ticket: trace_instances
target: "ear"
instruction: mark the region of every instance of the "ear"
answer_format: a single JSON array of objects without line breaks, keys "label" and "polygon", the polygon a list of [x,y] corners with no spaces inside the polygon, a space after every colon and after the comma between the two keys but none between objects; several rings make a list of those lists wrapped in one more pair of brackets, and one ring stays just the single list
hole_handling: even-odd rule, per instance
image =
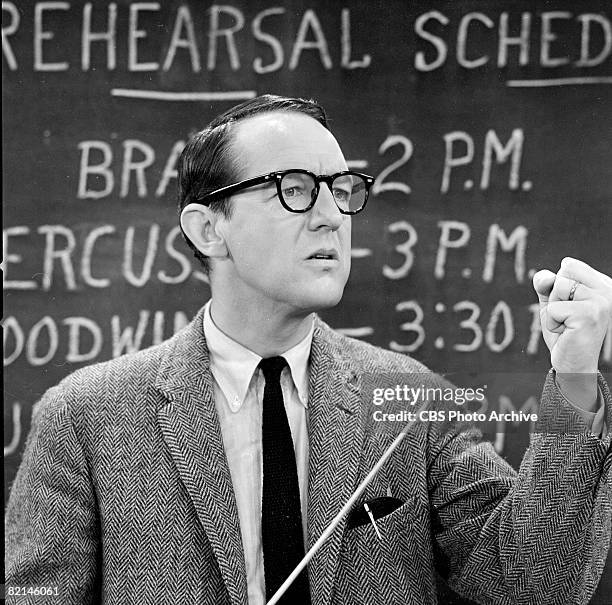
[{"label": "ear", "polygon": [[222,234],[222,230],[218,228],[221,221],[226,220],[222,213],[214,212],[209,208],[198,204],[189,204],[182,210],[180,218],[181,226],[184,232],[189,239],[203,255],[213,258],[224,258],[228,256],[228,249],[224,238]]}]

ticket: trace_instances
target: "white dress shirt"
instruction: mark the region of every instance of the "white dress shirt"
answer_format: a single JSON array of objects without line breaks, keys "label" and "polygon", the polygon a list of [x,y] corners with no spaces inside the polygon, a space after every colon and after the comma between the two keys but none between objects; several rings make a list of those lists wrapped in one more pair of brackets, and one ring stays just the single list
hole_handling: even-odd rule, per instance
[{"label": "white dress shirt", "polygon": [[[223,441],[236,499],[245,558],[249,605],[265,605],[265,584],[261,535],[262,465],[262,406],[265,381],[262,372],[257,367],[262,358],[226,335],[214,324],[208,301],[204,316],[204,332],[210,356],[210,367],[214,382],[215,403],[219,418]],[[309,333],[301,342],[282,354],[288,364],[281,374],[281,387],[294,445],[300,494],[304,535],[306,541],[308,477],[308,453],[309,449],[307,420],[309,361],[314,326],[313,322]]]}]

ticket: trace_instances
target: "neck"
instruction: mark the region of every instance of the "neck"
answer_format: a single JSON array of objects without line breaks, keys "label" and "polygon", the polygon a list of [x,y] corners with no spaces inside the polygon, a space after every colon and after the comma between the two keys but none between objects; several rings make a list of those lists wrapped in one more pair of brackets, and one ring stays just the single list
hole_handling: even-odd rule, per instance
[{"label": "neck", "polygon": [[255,304],[251,301],[247,303],[235,296],[222,296],[216,291],[212,298],[210,310],[212,318],[217,327],[234,340],[264,358],[282,354],[305,338],[312,325],[313,317],[312,313],[306,311],[300,312],[291,311],[284,305],[268,301],[264,304]]}]

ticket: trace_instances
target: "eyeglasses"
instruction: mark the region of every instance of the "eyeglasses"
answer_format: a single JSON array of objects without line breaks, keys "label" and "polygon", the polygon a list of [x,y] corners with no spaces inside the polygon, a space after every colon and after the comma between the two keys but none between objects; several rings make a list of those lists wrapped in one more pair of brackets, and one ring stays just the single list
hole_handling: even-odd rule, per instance
[{"label": "eyeglasses", "polygon": [[266,183],[275,183],[279,200],[286,210],[296,213],[305,213],[315,205],[322,182],[326,183],[330,190],[337,207],[342,214],[353,215],[363,210],[367,202],[370,189],[376,178],[361,173],[350,171],[344,171],[331,175],[316,175],[306,170],[293,169],[273,172],[268,174],[255,177],[230,185],[223,187],[203,196],[197,203],[208,206],[213,200],[231,195],[243,189]]}]

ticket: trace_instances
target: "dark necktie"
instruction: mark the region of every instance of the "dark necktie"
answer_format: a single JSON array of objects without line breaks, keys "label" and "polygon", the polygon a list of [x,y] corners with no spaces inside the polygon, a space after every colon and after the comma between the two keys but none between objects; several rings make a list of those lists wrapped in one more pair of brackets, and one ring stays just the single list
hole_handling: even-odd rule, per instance
[{"label": "dark necktie", "polygon": [[[266,600],[270,599],[305,555],[299,486],[293,442],[284,404],[280,381],[281,372],[287,364],[283,357],[273,357],[262,360],[259,364],[265,379],[262,420],[263,481],[262,494],[262,539],[266,593]],[[279,602],[288,604],[310,604],[310,596],[307,569],[303,569]]]}]

